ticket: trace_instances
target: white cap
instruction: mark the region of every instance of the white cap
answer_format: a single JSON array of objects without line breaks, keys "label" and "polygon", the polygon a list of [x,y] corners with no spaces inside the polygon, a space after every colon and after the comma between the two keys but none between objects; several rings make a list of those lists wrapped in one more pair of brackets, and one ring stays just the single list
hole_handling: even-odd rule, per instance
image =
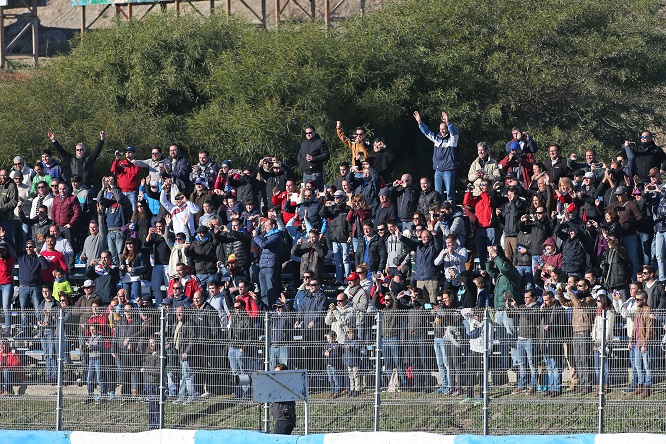
[{"label": "white cap", "polygon": [[87,279],[89,280],[85,280],[83,284],[83,288],[90,287],[94,287],[95,285],[93,281],[94,280]]}]

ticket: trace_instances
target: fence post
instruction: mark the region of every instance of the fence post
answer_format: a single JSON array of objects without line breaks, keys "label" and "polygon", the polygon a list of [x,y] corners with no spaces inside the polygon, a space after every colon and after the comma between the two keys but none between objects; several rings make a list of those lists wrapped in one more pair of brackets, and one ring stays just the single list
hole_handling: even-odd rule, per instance
[{"label": "fence post", "polygon": [[375,394],[374,417],[374,430],[375,432],[379,431],[380,412],[381,402],[381,386],[382,368],[381,364],[382,350],[382,331],[383,323],[382,312],[378,311],[376,315],[376,339],[375,362]]},{"label": "fence post", "polygon": [[608,356],[606,352],[607,340],[606,342],[607,328],[607,310],[603,309],[602,312],[602,330],[601,343],[599,353],[600,357],[599,376],[599,394],[598,417],[598,433],[604,433],[604,424],[605,394],[605,386],[604,382]]},{"label": "fence post", "polygon": [[167,327],[166,323],[167,319],[166,310],[164,306],[160,306],[160,371],[159,400],[159,429],[164,428],[164,415],[165,397],[166,361],[166,341]]},{"label": "fence post", "polygon": [[490,340],[490,317],[488,313],[488,307],[484,311],[484,343],[483,366],[483,436],[488,435],[489,404],[489,374],[490,366],[489,364],[491,347]]},{"label": "fence post", "polygon": [[57,394],[56,417],[56,431],[62,431],[63,389],[64,357],[65,344],[64,327],[64,311],[61,307],[59,311],[58,326],[58,348],[57,371]]},{"label": "fence post", "polygon": [[[265,338],[264,347],[264,371],[271,371],[270,364],[271,331],[271,314],[268,310],[264,314],[264,334]],[[265,433],[269,433],[270,429],[270,403],[264,403],[263,422],[264,422],[263,429]]]}]

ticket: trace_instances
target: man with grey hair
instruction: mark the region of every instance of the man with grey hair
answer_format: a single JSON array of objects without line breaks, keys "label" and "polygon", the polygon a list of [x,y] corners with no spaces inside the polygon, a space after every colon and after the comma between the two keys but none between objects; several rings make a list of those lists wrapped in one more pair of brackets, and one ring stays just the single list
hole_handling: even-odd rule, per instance
[{"label": "man with grey hair", "polygon": [[46,134],[51,141],[54,149],[65,163],[69,163],[71,175],[79,175],[82,179],[82,187],[92,190],[92,181],[93,165],[101,153],[105,138],[105,132],[100,130],[99,139],[95,147],[92,152],[87,153],[85,144],[81,142],[76,145],[74,155],[64,150],[52,131]]},{"label": "man with grey hair", "polygon": [[474,185],[473,196],[478,196],[480,193],[479,184],[483,178],[491,182],[491,184],[501,179],[500,168],[496,159],[490,158],[489,149],[487,142],[479,142],[477,145],[477,149],[478,157],[471,163],[468,174],[468,181]]},{"label": "man with grey hair", "polygon": [[10,178],[14,179],[15,175],[21,173],[21,182],[29,187],[32,185],[32,180],[35,174],[33,170],[29,167],[26,164],[24,157],[20,155],[18,155],[13,158],[13,165],[10,171]]}]

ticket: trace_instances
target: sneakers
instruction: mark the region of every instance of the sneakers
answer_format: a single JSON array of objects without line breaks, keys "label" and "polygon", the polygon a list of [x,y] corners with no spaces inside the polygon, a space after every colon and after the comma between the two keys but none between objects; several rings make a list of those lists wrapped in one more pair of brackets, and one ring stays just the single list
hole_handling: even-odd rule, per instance
[{"label": "sneakers", "polygon": [[201,396],[201,398],[207,398],[211,397],[211,394],[208,392],[204,392]]},{"label": "sneakers", "polygon": [[185,402],[184,401],[184,400],[180,398],[177,399],[172,402],[172,404],[177,405]]},{"label": "sneakers", "polygon": [[445,389],[446,389],[445,387],[441,386],[435,390],[434,393],[437,394],[443,394]]},{"label": "sneakers", "polygon": [[192,402],[192,400],[190,399],[185,400],[182,404],[183,406],[187,406],[191,404]]},{"label": "sneakers", "polygon": [[115,393],[114,391],[110,391],[109,394],[109,401],[113,401],[115,398]]},{"label": "sneakers", "polygon": [[525,390],[524,388],[520,387],[517,388],[510,393],[513,395],[515,395],[523,393]]},{"label": "sneakers", "polygon": [[82,401],[82,404],[87,405],[85,404],[89,404],[93,402],[93,399],[90,397],[86,398],[86,399]]}]

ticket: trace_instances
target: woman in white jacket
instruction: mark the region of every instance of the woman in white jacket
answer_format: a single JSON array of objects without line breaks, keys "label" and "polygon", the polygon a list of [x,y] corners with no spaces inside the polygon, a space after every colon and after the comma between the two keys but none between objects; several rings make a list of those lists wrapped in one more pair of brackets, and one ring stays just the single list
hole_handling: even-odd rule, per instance
[{"label": "woman in white jacket", "polygon": [[608,383],[610,371],[610,360],[608,359],[610,354],[610,342],[613,338],[613,332],[615,320],[615,313],[610,305],[610,302],[604,290],[599,290],[596,294],[596,314],[592,331],[592,336],[594,356],[594,362],[597,384],[601,384],[600,374],[601,368],[601,353],[602,339],[604,336],[604,322],[603,317],[605,312],[606,319],[605,344],[604,355],[606,358],[606,363],[603,377],[603,381],[605,392],[608,393],[609,389]]}]

